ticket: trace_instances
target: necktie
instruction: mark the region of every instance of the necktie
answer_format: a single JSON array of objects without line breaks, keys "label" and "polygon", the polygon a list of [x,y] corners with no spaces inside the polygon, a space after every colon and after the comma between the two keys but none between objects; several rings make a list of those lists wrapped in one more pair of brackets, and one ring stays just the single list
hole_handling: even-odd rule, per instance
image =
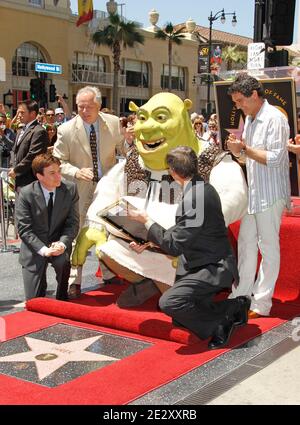
[{"label": "necktie", "polygon": [[99,181],[98,168],[98,164],[97,145],[97,141],[95,129],[93,123],[90,127],[90,144],[92,156],[93,164],[93,172],[94,176],[93,180],[94,182],[98,182]]},{"label": "necktie", "polygon": [[23,136],[25,132],[25,127],[24,127],[20,130],[17,141],[17,144],[18,146],[21,142]]},{"label": "necktie", "polygon": [[49,228],[50,228],[52,212],[53,210],[53,197],[54,193],[53,192],[49,192],[50,197],[48,203],[48,222]]}]

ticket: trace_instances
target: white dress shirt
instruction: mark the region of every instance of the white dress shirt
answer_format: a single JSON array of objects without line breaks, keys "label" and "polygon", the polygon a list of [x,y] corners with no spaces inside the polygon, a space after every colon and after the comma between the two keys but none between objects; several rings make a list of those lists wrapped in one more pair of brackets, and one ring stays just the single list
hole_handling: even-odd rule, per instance
[{"label": "white dress shirt", "polygon": [[247,115],[244,129],[243,138],[248,146],[255,149],[267,151],[267,165],[262,164],[246,156],[246,161],[248,184],[248,195],[249,199],[248,210],[248,214],[255,214],[265,211],[275,204],[278,200],[284,200],[288,208],[290,204],[290,187],[289,164],[289,158],[287,148],[287,143],[290,136],[290,131],[287,119],[277,108],[271,105],[265,100],[262,107],[254,119]]}]

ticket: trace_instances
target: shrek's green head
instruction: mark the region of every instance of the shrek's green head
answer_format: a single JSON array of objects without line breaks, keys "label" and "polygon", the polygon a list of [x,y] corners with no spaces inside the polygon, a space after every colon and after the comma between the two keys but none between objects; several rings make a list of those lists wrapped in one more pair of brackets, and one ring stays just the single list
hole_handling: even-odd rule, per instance
[{"label": "shrek's green head", "polygon": [[155,95],[144,105],[140,107],[131,102],[129,107],[131,111],[137,113],[137,121],[135,126],[136,144],[139,153],[147,167],[154,170],[162,170],[166,169],[166,156],[168,152],[177,146],[182,145],[188,146],[194,149],[198,154],[199,150],[199,144],[195,135],[188,112],[192,106],[192,102],[189,100],[182,101],[179,97],[171,93],[160,93]]}]

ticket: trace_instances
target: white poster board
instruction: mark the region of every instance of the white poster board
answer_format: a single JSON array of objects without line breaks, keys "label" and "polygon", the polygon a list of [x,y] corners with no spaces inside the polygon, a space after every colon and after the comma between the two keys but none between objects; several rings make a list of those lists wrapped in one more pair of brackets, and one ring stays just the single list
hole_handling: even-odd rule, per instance
[{"label": "white poster board", "polygon": [[6,80],[5,63],[5,62],[4,58],[0,57],[0,81],[5,82]]},{"label": "white poster board", "polygon": [[248,54],[247,69],[250,70],[261,69],[265,68],[265,44],[263,43],[250,43],[248,46]]}]

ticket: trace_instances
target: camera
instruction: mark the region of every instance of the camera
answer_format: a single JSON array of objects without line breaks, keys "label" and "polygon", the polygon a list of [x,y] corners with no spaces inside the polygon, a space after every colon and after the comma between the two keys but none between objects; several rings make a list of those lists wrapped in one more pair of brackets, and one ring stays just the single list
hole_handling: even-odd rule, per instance
[{"label": "camera", "polygon": [[57,103],[59,101],[59,97],[60,96],[56,95],[56,99]]}]

